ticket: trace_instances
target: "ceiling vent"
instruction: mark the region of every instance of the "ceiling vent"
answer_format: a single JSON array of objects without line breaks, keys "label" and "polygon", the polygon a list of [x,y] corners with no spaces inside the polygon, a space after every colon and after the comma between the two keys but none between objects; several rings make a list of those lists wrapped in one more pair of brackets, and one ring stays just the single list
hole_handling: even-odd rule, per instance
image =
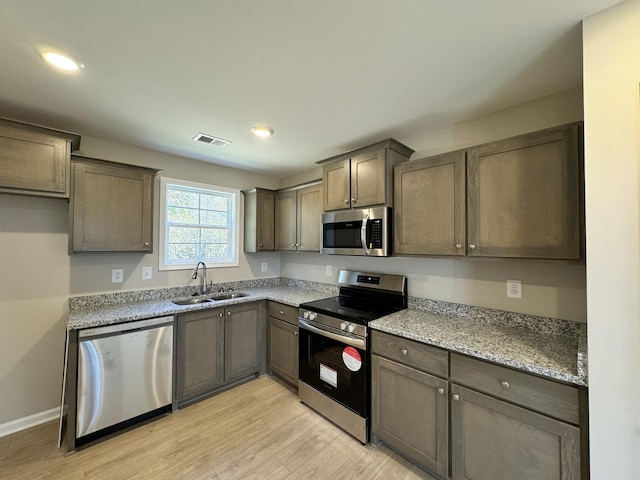
[{"label": "ceiling vent", "polygon": [[193,139],[195,141],[211,145],[220,147],[224,147],[232,143],[231,141],[222,139],[214,136],[202,133],[198,133]]}]

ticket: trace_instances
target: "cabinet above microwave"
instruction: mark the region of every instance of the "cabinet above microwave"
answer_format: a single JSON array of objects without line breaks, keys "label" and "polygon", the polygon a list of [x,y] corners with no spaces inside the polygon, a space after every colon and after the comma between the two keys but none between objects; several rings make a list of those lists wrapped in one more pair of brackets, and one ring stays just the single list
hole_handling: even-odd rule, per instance
[{"label": "cabinet above microwave", "polygon": [[393,198],[393,166],[408,160],[415,151],[393,139],[388,139],[381,142],[318,162],[322,167],[322,191],[323,211],[341,210],[355,208],[361,208],[376,205],[392,206]]}]

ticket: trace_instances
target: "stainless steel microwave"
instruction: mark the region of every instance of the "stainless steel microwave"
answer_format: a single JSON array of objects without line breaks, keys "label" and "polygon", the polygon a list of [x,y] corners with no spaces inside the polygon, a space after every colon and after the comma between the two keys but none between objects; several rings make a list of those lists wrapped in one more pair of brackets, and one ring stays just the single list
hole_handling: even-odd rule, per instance
[{"label": "stainless steel microwave", "polygon": [[321,253],[326,254],[371,256],[383,257],[392,255],[392,215],[390,207],[375,207],[367,209],[357,209],[324,213],[322,216]]}]

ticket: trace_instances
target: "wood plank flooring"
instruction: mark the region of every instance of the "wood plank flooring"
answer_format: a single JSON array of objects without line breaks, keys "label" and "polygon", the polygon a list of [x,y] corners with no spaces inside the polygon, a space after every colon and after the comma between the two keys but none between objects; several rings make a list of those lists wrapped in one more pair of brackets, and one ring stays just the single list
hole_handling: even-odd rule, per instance
[{"label": "wood plank flooring", "polygon": [[65,456],[63,449],[57,449],[57,420],[0,439],[0,478],[4,480],[40,479],[63,480],[177,479],[192,480],[299,480],[304,479],[435,480],[424,471],[384,447],[365,446],[301,403],[291,388],[277,380],[265,376],[177,412]]}]

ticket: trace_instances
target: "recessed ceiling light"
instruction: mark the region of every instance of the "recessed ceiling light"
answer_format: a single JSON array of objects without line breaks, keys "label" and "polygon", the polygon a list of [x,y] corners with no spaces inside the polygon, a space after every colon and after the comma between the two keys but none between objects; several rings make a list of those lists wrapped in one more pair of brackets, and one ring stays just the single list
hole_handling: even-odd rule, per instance
[{"label": "recessed ceiling light", "polygon": [[80,70],[84,68],[84,65],[65,52],[56,48],[47,46],[40,46],[36,48],[36,52],[48,63],[60,69],[71,72]]},{"label": "recessed ceiling light", "polygon": [[256,126],[252,127],[251,131],[257,136],[265,138],[271,136],[275,133],[274,132],[273,128],[270,127],[265,125],[258,125],[260,126]]}]

